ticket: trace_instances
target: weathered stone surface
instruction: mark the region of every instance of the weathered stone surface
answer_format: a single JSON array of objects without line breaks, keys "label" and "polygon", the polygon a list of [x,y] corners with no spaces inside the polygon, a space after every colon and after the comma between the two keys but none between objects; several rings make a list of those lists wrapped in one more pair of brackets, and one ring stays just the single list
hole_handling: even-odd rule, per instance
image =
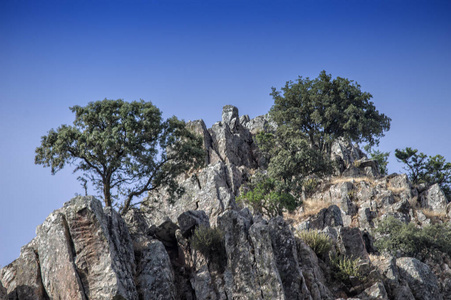
[{"label": "weathered stone surface", "polygon": [[366,250],[364,240],[363,242],[362,234],[359,228],[343,227],[339,227],[338,232],[338,245],[341,253],[349,257],[356,258],[368,259],[368,254]]},{"label": "weathered stone surface", "polygon": [[210,227],[210,225],[208,217],[204,211],[202,210],[194,211],[190,210],[183,213],[177,218],[179,227],[181,231],[184,236],[189,236],[192,232],[196,226],[198,226],[202,225],[208,227]]},{"label": "weathered stone surface", "polygon": [[380,299],[383,300],[387,300],[389,299],[387,293],[383,284],[379,282],[377,282],[370,287],[366,289],[360,294],[357,297],[362,300],[376,300]]},{"label": "weathered stone surface", "polygon": [[411,191],[410,190],[411,188],[411,184],[406,174],[399,174],[394,173],[394,174],[388,176],[389,184],[390,187],[394,189]]},{"label": "weathered stone surface", "polygon": [[59,299],[87,299],[83,284],[77,269],[75,262],[75,258],[76,254],[65,215],[59,211],[55,211],[46,219],[44,223],[37,228],[38,245],[38,250],[41,267],[41,271],[42,281],[46,291],[50,298]]},{"label": "weathered stone surface", "polygon": [[435,212],[442,213],[446,213],[448,202],[444,193],[440,188],[439,184],[435,184],[430,187],[424,192],[420,195],[420,199],[421,207],[429,209]]},{"label": "weathered stone surface", "polygon": [[214,164],[211,164],[200,171],[197,175],[182,182],[182,186],[186,189],[182,197],[173,203],[170,203],[164,193],[160,194],[156,193],[150,195],[146,202],[141,208],[152,223],[158,225],[168,218],[175,222],[180,214],[188,210],[203,209],[209,218],[212,225],[216,224],[217,217],[226,209],[236,207],[234,195],[231,189],[231,184],[229,180],[228,169],[226,165],[221,161]]},{"label": "weathered stone surface", "polygon": [[229,105],[223,107],[222,122],[215,123],[209,131],[212,138],[212,145],[224,162],[237,166],[242,166],[242,165],[253,168],[257,167],[257,163],[258,159],[254,156],[256,150],[253,141],[252,136],[248,129],[240,124],[237,108]]},{"label": "weathered stone surface", "polygon": [[125,223],[116,212],[109,208],[104,211],[100,202],[92,197],[77,197],[65,203],[63,208],[52,213],[37,230],[38,250],[41,268],[42,281],[49,297],[57,299],[111,299],[115,298],[138,299],[137,293],[133,279],[134,275],[134,255],[131,238]]},{"label": "weathered stone surface", "polygon": [[[0,282],[0,300],[7,300],[7,292],[6,288],[4,288],[1,281]],[[38,297],[37,299],[39,299]]]},{"label": "weathered stone surface", "polygon": [[366,158],[366,156],[358,147],[354,146],[351,142],[344,139],[338,139],[334,141],[331,148],[332,158],[338,161],[341,165],[341,172],[348,168],[352,165],[354,161],[364,158]]},{"label": "weathered stone surface", "polygon": [[296,247],[297,247],[295,238],[288,224],[284,221],[282,217],[277,217],[269,220],[269,233],[272,241],[273,249],[277,249],[275,252],[276,263],[281,278],[286,299],[312,299],[301,270],[299,266],[298,256]]},{"label": "weathered stone surface", "polygon": [[332,205],[327,208],[323,208],[318,214],[312,217],[308,223],[308,229],[319,229],[321,230],[328,226],[333,226],[331,227],[339,226],[343,226],[342,213],[340,209],[337,205]]},{"label": "weathered stone surface", "polygon": [[133,248],[134,252],[136,269],[135,282],[136,288],[140,299],[177,299],[176,294],[176,289],[174,283],[174,276],[170,259],[168,254],[162,242],[151,238],[148,234],[150,230],[142,212],[132,207],[123,218],[127,225],[133,242]]},{"label": "weathered stone surface", "polygon": [[48,299],[42,284],[39,264],[39,260],[36,248],[36,239],[33,239],[30,243],[22,248],[19,258],[3,268],[0,272],[0,299],[16,299],[33,300]]},{"label": "weathered stone surface", "polygon": [[136,275],[137,273],[136,284],[140,299],[156,299],[160,300],[167,299],[176,299],[176,291],[174,283],[174,277],[171,262],[165,248],[161,242],[157,240],[149,240],[143,243],[140,250],[135,252],[137,264]]},{"label": "weathered stone surface", "polygon": [[218,219],[218,227],[225,233],[225,245],[227,257],[227,266],[224,276],[226,287],[226,292],[229,299],[261,299],[260,287],[257,278],[257,273],[254,267],[254,256],[252,253],[252,247],[249,242],[248,232],[252,222],[252,216],[246,210],[239,212],[234,210],[230,210],[223,213]]},{"label": "weathered stone surface", "polygon": [[249,230],[249,235],[251,239],[254,252],[258,281],[261,289],[262,299],[279,299],[283,300],[286,299],[283,290],[282,282],[278,271],[273,249],[271,243],[271,239],[267,222],[261,220],[252,225]]},{"label": "weathered stone surface", "polygon": [[297,250],[299,265],[301,269],[307,285],[313,300],[328,299],[334,299],[331,292],[327,286],[327,282],[319,264],[318,258],[311,248],[306,245],[301,239],[297,239]]},{"label": "weathered stone surface", "polygon": [[271,118],[269,114],[265,114],[267,115],[258,116],[255,118],[241,123],[250,131],[250,133],[254,135],[262,131],[267,132],[273,132],[277,129],[277,125]]},{"label": "weathered stone surface", "polygon": [[436,276],[432,273],[429,267],[425,264],[414,258],[405,257],[396,259],[396,264],[399,270],[400,278],[406,281],[412,292],[415,298],[421,300],[437,300],[444,299],[440,293],[439,287]]}]

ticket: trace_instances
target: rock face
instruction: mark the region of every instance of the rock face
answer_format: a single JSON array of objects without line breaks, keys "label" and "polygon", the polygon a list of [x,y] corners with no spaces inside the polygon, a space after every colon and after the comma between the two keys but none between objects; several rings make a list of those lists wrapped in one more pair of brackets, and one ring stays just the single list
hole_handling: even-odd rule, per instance
[{"label": "rock face", "polygon": [[[373,243],[378,237],[375,229],[384,218],[393,217],[405,223],[413,222],[417,226],[450,221],[451,207],[439,186],[412,186],[406,175],[393,174],[382,178],[377,171],[377,164],[367,158],[359,148],[343,140],[336,141],[332,148],[333,157],[341,166],[337,173],[342,176],[321,181],[316,192],[304,201],[314,203],[312,211],[302,206],[295,215],[289,214],[270,219],[252,214],[250,210],[235,202],[240,186],[265,164],[253,139],[259,131],[274,132],[277,127],[267,114],[251,120],[248,116],[240,116],[237,107],[225,105],[221,120],[208,129],[202,120],[189,122],[189,128],[204,138],[206,166],[202,169],[177,179],[187,192],[175,204],[168,201],[168,195],[162,190],[150,194],[140,209],[132,208],[122,217],[114,209],[102,207],[101,202],[92,197],[76,197],[54,212],[37,229],[35,238],[22,248],[19,258],[0,270],[0,300],[5,299],[175,299],[191,300],[198,299],[278,299],[282,300],[301,299],[361,299],[451,299],[451,258],[445,252],[421,261],[415,258],[378,252]],[[222,240],[203,251],[195,246],[193,237],[199,227],[215,230]],[[318,250],[322,242],[308,242],[299,238],[298,230],[319,231],[328,236],[331,248],[325,255]],[[334,254],[353,260],[355,266],[334,266]],[[354,267],[358,269],[359,275],[345,275]],[[208,244],[210,236],[206,236],[204,242]]]}]

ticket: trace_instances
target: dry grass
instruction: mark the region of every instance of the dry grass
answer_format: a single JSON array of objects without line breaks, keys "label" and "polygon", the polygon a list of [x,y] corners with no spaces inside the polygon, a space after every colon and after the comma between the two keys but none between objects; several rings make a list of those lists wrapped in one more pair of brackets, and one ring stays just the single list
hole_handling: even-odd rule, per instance
[{"label": "dry grass", "polygon": [[332,179],[331,179],[330,183],[334,185],[337,184],[347,182],[355,183],[366,182],[372,184],[370,185],[375,185],[375,181],[374,178],[366,176],[361,176],[363,177],[336,177]]},{"label": "dry grass", "polygon": [[432,220],[434,219],[437,220],[446,221],[446,217],[447,217],[445,212],[439,212],[433,211],[429,209],[423,209],[421,210],[426,217]]},{"label": "dry grass", "polygon": [[328,208],[331,204],[332,206],[332,202],[328,201],[316,200],[308,198],[303,203],[302,208],[295,211],[291,213],[286,211],[283,215],[284,218],[294,223],[299,223],[305,220],[309,217],[317,214],[324,208]]},{"label": "dry grass", "polygon": [[304,217],[308,217],[314,215],[315,215],[324,208],[328,208],[332,203],[331,201],[327,201],[310,199],[306,199],[304,202],[304,210],[303,215]]},{"label": "dry grass", "polygon": [[387,185],[387,189],[391,191],[393,194],[398,195],[403,192],[409,192],[409,189],[405,188],[396,188],[389,185],[388,187]]},{"label": "dry grass", "polygon": [[418,208],[419,204],[418,203],[418,197],[416,196],[408,200],[411,207],[415,209]]}]

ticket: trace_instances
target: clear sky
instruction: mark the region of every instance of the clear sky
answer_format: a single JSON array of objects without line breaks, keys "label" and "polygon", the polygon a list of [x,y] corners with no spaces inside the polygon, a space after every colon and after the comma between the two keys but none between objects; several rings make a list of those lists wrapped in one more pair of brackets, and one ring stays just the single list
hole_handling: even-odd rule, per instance
[{"label": "clear sky", "polygon": [[186,120],[204,119],[208,127],[221,118],[222,106],[229,104],[237,106],[242,114],[249,114],[251,118],[268,112],[273,102],[269,95],[271,86],[279,88],[288,80],[295,80],[298,75],[314,78],[324,69],[328,73],[357,81],[364,91],[370,92],[379,111],[392,118],[392,128],[381,141],[379,150],[391,152],[389,172],[403,171],[393,155],[395,149],[410,146],[430,155],[440,154],[451,161],[451,102],[449,90],[451,86],[451,1],[317,0],[302,1],[232,0],[132,1],[118,0],[1,0],[0,6],[0,265],[4,266],[19,256],[19,249],[35,236],[35,228],[54,210],[83,190],[69,168],[52,177],[49,169],[34,165],[34,151],[47,131],[62,124],[71,124],[74,118],[68,107],[103,99],[150,100],[168,116],[175,115]]}]

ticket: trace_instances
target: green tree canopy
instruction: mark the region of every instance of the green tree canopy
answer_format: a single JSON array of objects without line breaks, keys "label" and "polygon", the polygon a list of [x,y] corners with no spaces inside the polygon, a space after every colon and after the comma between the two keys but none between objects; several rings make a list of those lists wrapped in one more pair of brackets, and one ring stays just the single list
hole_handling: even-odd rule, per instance
[{"label": "green tree canopy", "polygon": [[378,164],[379,173],[384,176],[389,174],[388,173],[388,166],[387,168],[388,162],[388,158],[390,154],[390,152],[382,152],[379,150],[375,150],[369,145],[365,145],[364,150],[369,154],[371,159],[375,160]]},{"label": "green tree canopy", "polygon": [[405,169],[408,171],[409,178],[414,184],[425,183],[429,185],[435,184],[437,183],[443,191],[448,199],[449,201],[451,198],[451,163],[446,161],[442,155],[428,156],[425,154],[409,147],[404,148],[406,149],[395,149],[395,155],[398,160],[406,165]]},{"label": "green tree canopy", "polygon": [[311,145],[323,152],[329,153],[333,141],[339,137],[348,138],[355,142],[365,142],[371,145],[377,144],[384,131],[389,131],[391,119],[377,111],[371,99],[372,95],[366,92],[361,91],[360,86],[352,81],[345,78],[338,77],[334,79],[323,70],[315,80],[299,77],[296,82],[289,81],[278,91],[273,86],[271,95],[274,99],[274,104],[270,111],[272,117],[278,125],[285,125],[305,133]]},{"label": "green tree canopy", "polygon": [[121,199],[124,201],[119,206],[122,212],[128,211],[133,199],[147,192],[166,185],[171,196],[180,195],[183,191],[176,183],[175,178],[182,173],[201,165],[204,160],[204,151],[202,147],[202,140],[185,128],[185,123],[173,117],[163,121],[161,111],[150,102],[136,101],[129,103],[122,100],[106,100],[91,102],[86,107],[76,106],[70,108],[75,114],[75,120],[73,126],[65,125],[50,130],[47,135],[42,137],[40,146],[36,150],[35,163],[50,168],[53,175],[67,164],[76,166],[74,172],[83,171],[82,182],[90,180],[96,189],[102,194],[106,206],[111,206],[114,200]]}]

